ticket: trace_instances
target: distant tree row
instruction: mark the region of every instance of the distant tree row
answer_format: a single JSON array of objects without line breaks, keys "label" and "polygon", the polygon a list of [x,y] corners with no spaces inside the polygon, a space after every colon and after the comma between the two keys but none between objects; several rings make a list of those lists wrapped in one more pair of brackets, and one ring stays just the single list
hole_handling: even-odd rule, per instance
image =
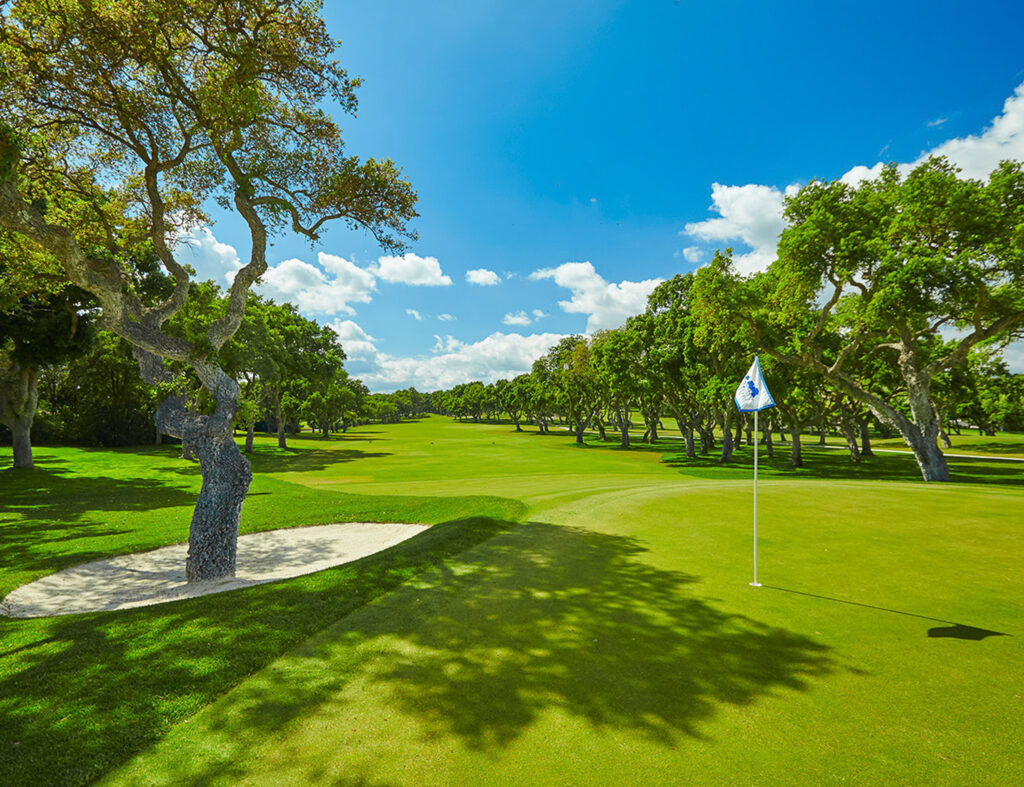
[{"label": "distant tree row", "polygon": [[801,435],[807,427],[834,428],[845,436],[853,461],[870,452],[868,423],[902,437],[913,451],[925,481],[949,480],[948,468],[938,441],[949,447],[949,433],[968,423],[984,431],[1024,428],[1024,376],[1010,373],[1000,353],[1007,343],[1021,337],[1024,324],[1024,171],[1019,163],[1005,162],[985,182],[961,179],[945,159],[932,158],[902,178],[894,165],[855,187],[840,181],[811,183],[786,200],[787,229],[781,234],[777,260],[764,272],[745,277],[736,271],[730,250],[717,252],[709,265],[661,284],[652,292],[646,310],[618,329],[563,339],[534,364],[531,373],[489,385],[469,383],[435,395],[438,408],[457,417],[486,418],[505,412],[516,424],[529,419],[543,432],[555,417],[565,421],[580,443],[586,430],[616,429],[627,446],[632,416],[637,413],[645,428],[645,440],[656,440],[661,416],[666,412],[677,420],[688,456],[711,451],[718,433],[724,462],[751,424],[737,413],[732,397],[757,350],[777,408],[763,414],[764,442],[771,453],[773,432],[791,434],[791,464],[801,465]]}]

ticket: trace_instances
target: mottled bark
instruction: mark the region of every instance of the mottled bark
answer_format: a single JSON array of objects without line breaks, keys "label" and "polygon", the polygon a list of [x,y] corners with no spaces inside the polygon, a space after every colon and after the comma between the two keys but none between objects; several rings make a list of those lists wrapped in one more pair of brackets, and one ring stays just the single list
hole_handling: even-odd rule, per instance
[{"label": "mottled bark", "polygon": [[275,417],[277,429],[278,447],[283,449],[287,447],[284,417],[283,419],[280,397],[279,395],[275,401]]},{"label": "mottled bark", "polygon": [[869,420],[867,416],[863,416],[858,421],[861,446],[860,452],[862,457],[870,457],[874,456],[871,446],[869,428]]},{"label": "mottled bark", "polygon": [[943,448],[948,449],[952,448],[953,446],[948,434],[940,425],[939,430],[939,437],[942,443]]},{"label": "mottled bark", "polygon": [[253,451],[254,439],[255,423],[248,424],[244,450],[245,454],[251,454]]},{"label": "mottled bark", "polygon": [[[192,365],[203,385],[213,396],[217,406],[212,415],[189,413],[185,397],[178,395],[168,397],[158,406],[155,421],[160,432],[179,438],[198,455],[203,482],[191,520],[185,571],[187,582],[214,580],[234,576],[237,548],[237,539],[241,509],[251,481],[251,467],[239,450],[233,436],[233,422],[240,398],[240,390],[236,382],[221,369],[201,361],[193,361]],[[142,378],[153,384],[167,380],[167,371],[159,358],[135,348]]]},{"label": "mottled bark", "polygon": [[795,468],[802,467],[801,430],[800,426],[796,426],[791,429],[791,452],[790,467]]},{"label": "mottled bark", "polygon": [[719,460],[720,463],[727,463],[732,461],[733,453],[732,425],[733,413],[732,408],[727,408],[723,417],[722,444],[721,454]]},{"label": "mottled bark", "polygon": [[34,468],[31,441],[31,428],[38,403],[38,384],[40,372],[37,368],[23,366],[12,356],[4,355],[0,357],[0,423],[4,424],[11,430],[14,468]]},{"label": "mottled bark", "polygon": [[839,428],[845,440],[850,454],[851,462],[856,463],[860,461],[860,451],[857,442],[858,433],[852,418],[844,417],[839,419]]}]

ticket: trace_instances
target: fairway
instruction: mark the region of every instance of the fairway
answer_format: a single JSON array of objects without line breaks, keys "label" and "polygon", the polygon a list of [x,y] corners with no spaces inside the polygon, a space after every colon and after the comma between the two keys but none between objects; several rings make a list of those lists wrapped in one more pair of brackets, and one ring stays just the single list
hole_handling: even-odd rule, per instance
[{"label": "fairway", "polygon": [[[1024,629],[1020,474],[992,484],[998,463],[953,461],[954,473],[970,482],[936,486],[914,481],[913,457],[888,455],[858,468],[863,478],[839,479],[849,462],[840,452],[806,448],[810,469],[794,472],[766,462],[760,497],[760,589],[751,588],[749,448],[737,468],[680,460],[671,447],[625,451],[592,443],[578,449],[568,436],[515,433],[510,426],[461,424],[434,416],[412,423],[367,427],[335,440],[296,440],[287,452],[260,446],[254,492],[243,514],[243,530],[326,521],[365,502],[411,521],[441,522],[475,515],[511,517],[515,524],[474,525],[463,543],[437,547],[461,526],[448,524],[357,564],[415,563],[417,544],[433,534],[435,554],[382,586],[377,572],[346,588],[344,606],[322,594],[343,570],[159,607],[160,612],[99,613],[41,622],[3,620],[2,688],[8,739],[21,741],[8,782],[32,782],[30,766],[51,753],[21,749],[60,742],[91,766],[66,781],[98,776],[150,741],[161,740],[107,776],[108,783],[713,783],[900,782],[1009,784],[1021,778]],[[88,452],[39,449],[52,483],[118,489],[113,468],[150,467],[156,507],[91,514],[61,511],[23,489],[0,527],[13,546],[20,522],[48,516],[55,526],[79,527],[79,555],[22,537],[21,555],[33,572],[5,572],[6,588],[101,552],[183,539],[195,475],[164,452],[164,466],[136,453],[93,452],[94,481],[60,472]],[[248,667],[234,678],[182,696],[151,728],[104,751],[116,729],[102,704],[151,704],[157,675],[86,702],[74,695],[44,699],[32,683],[56,677],[84,630],[103,632],[91,672],[101,682],[121,668],[159,670],[157,627],[188,633],[170,677],[186,684],[205,672],[235,669],[229,630],[289,606],[274,637],[282,656],[247,652]],[[23,705],[31,697],[37,706],[54,703],[52,725],[41,724]],[[102,652],[113,631],[125,650]],[[83,741],[62,737],[80,721]],[[7,491],[21,481],[3,471]],[[207,629],[202,650],[193,628]]]}]

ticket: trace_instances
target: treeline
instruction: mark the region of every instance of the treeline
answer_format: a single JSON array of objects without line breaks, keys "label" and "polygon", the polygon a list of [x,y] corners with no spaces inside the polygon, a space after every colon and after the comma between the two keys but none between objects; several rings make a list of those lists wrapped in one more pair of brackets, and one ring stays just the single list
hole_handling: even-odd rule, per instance
[{"label": "treeline", "polygon": [[[69,288],[50,294],[37,293],[7,301],[0,310],[0,411],[0,442],[10,443],[18,426],[22,442],[38,441],[107,446],[137,445],[161,441],[153,420],[159,403],[169,392],[144,383],[130,343],[115,334],[98,329],[93,302],[82,292]],[[251,451],[256,430],[276,433],[280,447],[286,447],[287,435],[300,432],[304,424],[326,435],[368,422],[392,423],[430,410],[430,397],[411,388],[390,394],[371,394],[361,380],[351,377],[344,367],[345,351],[334,331],[302,317],[291,304],[278,304],[250,293],[241,326],[214,357],[242,388],[242,398],[235,416],[235,427],[247,433],[246,450]],[[202,325],[216,318],[224,302],[215,283],[192,284],[188,305],[167,324],[167,333],[197,341]],[[186,366],[172,363],[176,376],[174,387],[187,395],[198,409],[207,406],[200,383]]]},{"label": "treeline", "polygon": [[719,434],[721,460],[727,462],[747,423],[737,412],[732,398],[756,351],[778,408],[763,413],[764,441],[772,451],[772,433],[789,432],[793,465],[801,465],[800,436],[808,427],[832,428],[844,435],[853,461],[870,452],[869,425],[902,437],[913,451],[925,480],[949,480],[948,468],[938,441],[949,447],[949,434],[969,424],[986,433],[1024,428],[1024,376],[1010,373],[1000,353],[1007,343],[1021,336],[1024,314],[1024,177],[1020,163],[1004,162],[986,181],[964,180],[943,158],[932,158],[903,177],[894,165],[862,184],[812,182],[786,199],[787,228],[780,237],[777,260],[763,273],[739,274],[730,250],[716,252],[711,264],[661,284],[651,293],[646,310],[619,329],[565,338],[535,363],[530,373],[489,385],[469,383],[435,395],[439,408],[457,417],[486,417],[502,411],[516,423],[528,418],[543,432],[554,418],[564,419],[581,443],[586,430],[616,429],[627,446],[632,413],[640,414],[648,440],[657,440],[660,417],[667,412],[678,422],[688,457],[711,451]]}]

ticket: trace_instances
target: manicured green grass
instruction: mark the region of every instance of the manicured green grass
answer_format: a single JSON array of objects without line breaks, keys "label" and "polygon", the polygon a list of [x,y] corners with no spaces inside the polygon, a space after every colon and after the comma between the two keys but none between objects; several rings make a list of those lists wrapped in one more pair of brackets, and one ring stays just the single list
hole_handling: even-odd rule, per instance
[{"label": "manicured green grass", "polygon": [[[769,783],[1015,783],[1021,779],[1024,652],[1024,469],[1007,462],[951,460],[956,484],[925,485],[910,456],[885,454],[852,467],[844,452],[806,447],[806,468],[789,471],[785,451],[768,463],[762,453],[760,588],[751,588],[751,450],[741,448],[736,467],[720,467],[710,457],[687,461],[675,444],[624,450],[592,441],[578,449],[566,435],[545,436],[431,418],[415,423],[368,428],[340,441],[295,440],[296,452],[263,449],[245,516],[247,528],[330,521],[387,507],[387,519],[454,521],[360,563],[308,577],[145,610],[39,621],[5,621],[0,628],[0,740],[21,740],[5,782],[31,781],[41,773],[88,779],[163,736],[145,752],[107,776],[112,783]],[[196,477],[165,452],[90,453],[64,449],[50,452],[91,496],[44,494],[40,485],[16,489],[12,544],[31,566],[3,589],[77,559],[183,537]],[[5,495],[24,479],[2,470],[0,488]],[[133,498],[134,478],[155,482]],[[122,491],[103,503],[102,484]],[[90,473],[91,458],[109,463]]]}]

